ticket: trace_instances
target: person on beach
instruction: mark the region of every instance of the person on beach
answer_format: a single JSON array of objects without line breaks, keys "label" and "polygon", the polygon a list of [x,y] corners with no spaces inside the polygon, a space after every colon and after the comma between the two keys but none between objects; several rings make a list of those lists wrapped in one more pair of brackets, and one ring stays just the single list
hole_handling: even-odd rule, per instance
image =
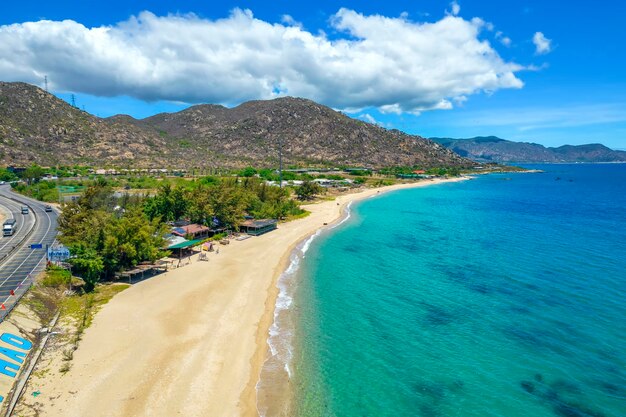
[{"label": "person on beach", "polygon": [[219,248],[216,248],[216,254],[219,254]]}]

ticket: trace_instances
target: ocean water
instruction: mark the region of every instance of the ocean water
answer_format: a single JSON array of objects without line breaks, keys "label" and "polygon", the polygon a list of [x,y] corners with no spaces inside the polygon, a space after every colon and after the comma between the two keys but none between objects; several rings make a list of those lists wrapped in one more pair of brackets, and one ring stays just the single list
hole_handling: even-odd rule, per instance
[{"label": "ocean water", "polygon": [[[273,328],[276,349],[283,351],[274,366],[284,368],[294,398],[287,414],[300,417],[505,416],[615,417],[626,416],[626,164],[604,165],[541,165],[545,173],[487,175],[468,181],[393,192],[355,204],[349,220],[300,247],[294,267],[283,282],[284,320],[278,320]],[[288,331],[281,339],[281,325]]]}]

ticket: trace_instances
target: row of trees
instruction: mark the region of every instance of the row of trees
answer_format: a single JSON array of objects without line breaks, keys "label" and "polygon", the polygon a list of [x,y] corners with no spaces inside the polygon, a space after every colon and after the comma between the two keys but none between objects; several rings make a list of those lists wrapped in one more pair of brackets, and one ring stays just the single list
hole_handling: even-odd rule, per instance
[{"label": "row of trees", "polygon": [[245,215],[250,215],[256,218],[282,218],[303,213],[296,202],[291,198],[289,189],[270,186],[260,179],[252,177],[245,177],[240,180],[234,178],[222,179],[208,177],[200,181],[195,182],[191,188],[176,187],[166,184],[159,188],[155,196],[146,200],[144,206],[145,212],[150,219],[158,218],[164,221],[172,221],[184,217],[193,222],[210,226],[217,220],[222,225],[237,229],[243,220]]},{"label": "row of trees", "polygon": [[84,278],[86,291],[91,291],[102,275],[109,277],[118,270],[132,267],[143,261],[153,261],[165,255],[163,238],[168,228],[158,219],[150,220],[144,211],[141,198],[115,198],[112,188],[104,181],[99,181],[94,185],[87,188],[83,196],[76,201],[66,204],[59,219],[59,241],[70,248],[73,255],[71,259],[75,272]]},{"label": "row of trees", "polygon": [[18,174],[6,168],[0,168],[0,181],[10,182],[19,180],[20,179],[24,180],[26,183],[30,184],[39,180],[44,176],[44,172],[43,168],[35,164],[34,164]]}]

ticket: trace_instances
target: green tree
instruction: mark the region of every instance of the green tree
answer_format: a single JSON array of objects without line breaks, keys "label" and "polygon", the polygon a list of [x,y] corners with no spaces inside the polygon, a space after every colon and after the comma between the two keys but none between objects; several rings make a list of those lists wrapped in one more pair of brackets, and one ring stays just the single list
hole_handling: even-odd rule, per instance
[{"label": "green tree", "polygon": [[316,195],[322,193],[322,187],[318,184],[314,182],[310,181],[304,181],[302,185],[299,186],[296,190],[296,194],[299,200],[308,200],[312,198]]},{"label": "green tree", "polygon": [[77,245],[72,248],[74,255],[69,261],[72,265],[75,273],[83,278],[85,285],[84,290],[88,292],[92,291],[99,280],[104,267],[103,259],[94,249],[86,247],[82,245]]},{"label": "green tree", "polygon": [[62,212],[58,219],[59,241],[64,244],[70,246],[85,243],[89,246],[98,242],[101,237],[101,232],[105,229],[107,225],[113,221],[113,216],[112,212],[92,209],[81,197],[78,201],[69,203],[64,205]]},{"label": "green tree", "polygon": [[145,212],[151,220],[158,217],[165,221],[174,221],[179,219],[187,212],[188,206],[188,201],[183,189],[179,187],[174,188],[168,183],[160,187],[157,193],[153,198],[149,198],[145,200],[144,207]]},{"label": "green tree", "polygon": [[255,168],[251,167],[247,167],[245,168],[239,172],[239,175],[243,177],[252,177],[257,174],[257,170]]},{"label": "green tree", "polygon": [[243,189],[235,185],[221,184],[210,191],[207,202],[211,212],[209,218],[215,216],[224,224],[237,229],[243,220],[247,206],[253,197]]},{"label": "green tree", "polygon": [[127,210],[120,218],[116,218],[106,226],[104,233],[104,239],[99,239],[102,243],[102,254],[107,273],[123,268],[133,267],[143,261],[154,261],[164,255],[162,248],[164,244],[165,225],[161,223],[157,219],[150,221],[140,207],[134,207]]},{"label": "green tree", "polygon": [[0,168],[0,181],[10,182],[15,181],[20,178],[18,178],[14,173],[10,171],[6,168]]},{"label": "green tree", "polygon": [[43,177],[44,173],[43,168],[35,164],[33,164],[24,170],[20,175],[21,178],[29,184],[30,184],[39,180]]},{"label": "green tree", "polygon": [[160,221],[160,217],[150,220],[141,205],[130,201],[124,210],[111,210],[117,204],[111,190],[107,190],[100,185],[89,187],[78,201],[66,204],[59,220],[59,240],[70,247],[76,255],[77,266],[88,279],[93,279],[89,272],[94,270],[87,261],[97,260],[103,265],[98,272],[109,276],[119,269],[132,267],[143,261],[154,261],[165,254],[163,250],[166,225]]}]

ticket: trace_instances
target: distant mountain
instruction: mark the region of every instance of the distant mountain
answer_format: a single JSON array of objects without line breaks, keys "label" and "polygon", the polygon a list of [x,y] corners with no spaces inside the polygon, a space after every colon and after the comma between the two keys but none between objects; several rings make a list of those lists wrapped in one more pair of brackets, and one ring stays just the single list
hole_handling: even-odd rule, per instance
[{"label": "distant mountain", "polygon": [[286,97],[265,101],[251,101],[231,109],[216,105],[198,105],[176,113],[164,113],[140,120],[122,114],[102,119],[73,107],[41,89],[29,84],[0,82],[0,163],[21,165],[36,162],[43,165],[70,164],[82,163],[97,166],[140,167],[211,167],[276,166],[281,142],[285,165],[335,165],[380,167],[396,165],[445,166],[470,166],[474,164],[435,142],[395,130],[389,130],[354,119],[309,100]]},{"label": "distant mountain", "polygon": [[611,149],[601,144],[591,144],[574,146],[566,145],[556,148],[550,147],[546,148],[541,144],[510,141],[493,136],[486,137],[476,137],[468,139],[434,138],[430,139],[447,147],[461,156],[480,162],[510,163],[515,162],[546,162],[555,163],[578,162],[626,162],[626,152]]}]

